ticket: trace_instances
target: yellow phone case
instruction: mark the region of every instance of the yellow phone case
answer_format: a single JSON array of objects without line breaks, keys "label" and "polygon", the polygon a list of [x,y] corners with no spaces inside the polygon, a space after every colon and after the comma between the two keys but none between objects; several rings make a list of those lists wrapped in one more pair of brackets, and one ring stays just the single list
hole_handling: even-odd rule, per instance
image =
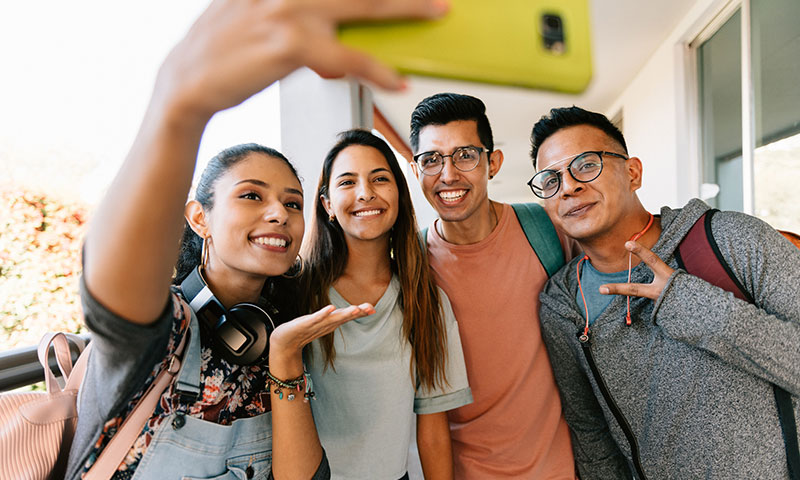
[{"label": "yellow phone case", "polygon": [[342,42],[366,52],[406,73],[576,93],[583,91],[590,81],[592,70],[588,4],[586,0],[451,0],[450,12],[442,19],[430,21],[391,22],[347,25],[340,28],[339,35]]}]

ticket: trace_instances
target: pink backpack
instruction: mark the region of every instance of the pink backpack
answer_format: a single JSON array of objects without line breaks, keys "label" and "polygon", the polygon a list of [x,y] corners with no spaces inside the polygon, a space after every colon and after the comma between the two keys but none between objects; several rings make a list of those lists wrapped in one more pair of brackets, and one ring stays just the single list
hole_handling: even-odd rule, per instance
[{"label": "pink backpack", "polygon": [[[59,333],[46,333],[39,344],[38,357],[44,369],[47,392],[13,392],[0,394],[0,480],[17,480],[64,479],[70,447],[78,420],[77,399],[80,385],[83,379],[92,344],[84,349],[84,342],[78,335]],[[182,354],[188,332],[186,332],[168,364],[169,368],[161,372],[102,452],[84,478],[90,480],[108,479],[113,475],[152,414],[162,393],[171,383],[180,369]],[[48,364],[48,356],[51,345],[54,349],[57,362],[65,384],[62,389]],[[83,351],[73,367],[67,339],[72,341]],[[185,315],[191,315],[188,305],[182,301]]]},{"label": "pink backpack", "polygon": [[[68,342],[68,338],[84,351],[84,340],[75,335],[60,333],[46,333],[40,342],[38,352],[39,361],[44,367],[47,392],[14,392],[0,395],[0,462],[3,466],[0,478],[27,479],[64,478],[70,445],[77,422],[77,397],[88,357],[88,347],[73,367]],[[47,358],[51,345],[55,350],[56,359],[65,383],[62,390],[48,364]]]}]

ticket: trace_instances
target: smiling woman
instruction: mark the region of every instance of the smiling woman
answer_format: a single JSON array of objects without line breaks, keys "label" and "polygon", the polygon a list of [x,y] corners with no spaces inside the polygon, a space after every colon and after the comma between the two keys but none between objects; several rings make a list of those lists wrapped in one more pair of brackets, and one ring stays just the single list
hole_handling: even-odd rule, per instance
[{"label": "smiling woman", "polygon": [[420,242],[408,186],[394,154],[385,142],[365,130],[344,131],[325,158],[317,191],[312,230],[303,249],[310,265],[304,283],[311,310],[330,302],[341,308],[365,302],[375,304],[375,313],[342,326],[333,333],[312,342],[307,361],[320,401],[311,406],[321,441],[330,459],[333,479],[405,478],[412,422],[417,413],[417,443],[425,478],[453,478],[451,445],[446,411],[471,402],[458,329],[447,296],[435,286]]},{"label": "smiling woman", "polygon": [[[302,190],[295,171],[278,151],[250,145],[226,151],[212,162],[198,188],[198,200],[186,206],[200,141],[214,113],[237,105],[302,66],[344,75],[351,73],[388,87],[401,85],[397,75],[370,59],[339,44],[334,34],[340,21],[369,18],[432,17],[444,12],[428,0],[412,1],[383,0],[377,10],[372,0],[339,1],[333,9],[328,1],[295,2],[284,0],[253,2],[214,0],[163,62],[137,137],[93,218],[84,246],[81,298],[93,346],[81,387],[78,424],[72,444],[66,478],[200,478],[245,477],[326,478],[329,473],[308,403],[294,398],[299,391],[309,400],[314,394],[302,361],[302,349],[311,341],[334,330],[344,322],[372,313],[372,306],[325,307],[301,317],[291,306],[298,297],[288,278],[303,236]],[[153,385],[157,402],[147,409],[139,400]],[[187,246],[176,270],[175,263],[182,229]],[[268,322],[275,326],[269,335],[253,334],[249,326],[267,327]],[[121,428],[142,417],[142,428]],[[167,378],[168,389],[157,378]],[[239,355],[243,349],[255,355]]]},{"label": "smiling woman", "polygon": [[330,219],[337,219],[348,241],[353,242],[360,240],[370,241],[383,236],[388,238],[392,227],[397,219],[398,195],[395,178],[381,152],[371,147],[360,145],[351,145],[340,152],[330,174],[329,194],[322,201]]},{"label": "smiling woman", "polygon": [[[146,107],[160,63],[208,2],[176,0],[165,3],[152,0],[112,5],[100,0],[89,0],[68,4],[54,0],[33,3],[0,3],[0,56],[5,74],[0,82],[0,237],[0,343],[0,351],[35,345],[46,331],[83,332],[77,281],[82,270],[81,247],[88,224],[135,136],[138,123]],[[238,106],[215,115],[204,132],[197,154],[200,172],[208,159],[228,145],[254,141],[269,145],[280,145],[278,90],[277,84]]]},{"label": "smiling woman", "polygon": [[180,284],[199,264],[204,247],[208,261],[203,268],[211,278],[225,279],[211,282],[218,298],[226,299],[240,294],[224,290],[233,271],[262,271],[271,278],[287,271],[295,261],[304,230],[302,189],[295,169],[283,155],[273,149],[254,144],[244,144],[224,150],[209,162],[196,188],[195,199],[187,203],[186,210],[187,225],[183,234],[181,260],[178,265],[175,283]]}]

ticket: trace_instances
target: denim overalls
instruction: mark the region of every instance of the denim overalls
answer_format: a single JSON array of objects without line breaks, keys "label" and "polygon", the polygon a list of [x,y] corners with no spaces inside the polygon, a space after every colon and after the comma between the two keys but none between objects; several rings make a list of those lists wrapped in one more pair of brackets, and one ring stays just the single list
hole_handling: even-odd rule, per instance
[{"label": "denim overalls", "polygon": [[[136,480],[141,479],[267,479],[271,468],[272,449],[271,416],[269,412],[255,417],[239,419],[226,426],[202,420],[177,412],[166,418],[154,435],[132,478]],[[199,327],[194,311],[192,311],[190,327],[191,333],[181,369],[174,384],[176,394],[188,394],[196,397],[200,392],[201,353]]]}]

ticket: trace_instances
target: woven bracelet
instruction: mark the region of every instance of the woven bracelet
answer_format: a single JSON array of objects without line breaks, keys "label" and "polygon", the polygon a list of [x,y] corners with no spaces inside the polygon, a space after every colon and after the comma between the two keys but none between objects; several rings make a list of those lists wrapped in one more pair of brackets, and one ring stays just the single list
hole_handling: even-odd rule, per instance
[{"label": "woven bracelet", "polygon": [[284,396],[283,389],[289,390],[287,397],[289,401],[294,400],[295,396],[294,389],[298,392],[304,392],[304,402],[307,402],[311,399],[315,398],[315,394],[313,390],[312,382],[310,376],[304,371],[303,375],[293,379],[285,380],[281,380],[273,376],[268,370],[266,371],[268,378],[268,388],[274,385],[275,387],[273,393],[277,394],[278,398],[282,400]]}]

